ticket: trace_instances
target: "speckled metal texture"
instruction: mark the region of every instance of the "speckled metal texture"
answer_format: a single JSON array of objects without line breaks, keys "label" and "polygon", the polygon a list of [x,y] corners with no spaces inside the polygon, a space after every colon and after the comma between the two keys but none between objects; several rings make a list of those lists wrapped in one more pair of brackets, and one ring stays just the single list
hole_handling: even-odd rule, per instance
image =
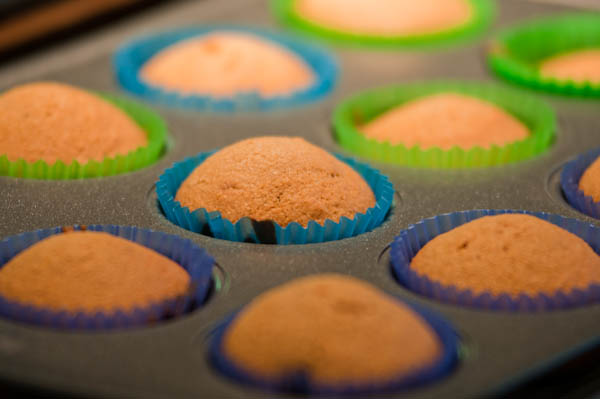
[{"label": "speckled metal texture", "polygon": [[[370,162],[390,177],[397,191],[395,207],[381,227],[356,237],[322,244],[279,246],[229,242],[196,234],[174,226],[159,211],[153,185],[165,168],[187,156],[220,147],[244,138],[259,135],[299,135],[331,151],[342,152],[332,137],[329,114],[339,100],[358,90],[384,84],[438,78],[495,80],[484,63],[487,36],[478,41],[435,51],[371,51],[342,48],[333,49],[341,65],[339,86],[327,99],[303,107],[268,113],[223,115],[155,108],[168,122],[171,145],[157,164],[135,172],[114,177],[74,181],[43,181],[0,178],[0,237],[51,226],[75,224],[120,224],[149,228],[189,238],[209,251],[218,261],[220,286],[206,306],[182,318],[148,328],[100,333],[62,332],[0,320],[0,379],[39,388],[78,395],[144,397],[272,397],[262,392],[238,385],[217,374],[207,362],[207,341],[213,328],[227,315],[267,289],[302,275],[323,272],[339,272],[359,277],[392,294],[409,299],[442,313],[460,330],[465,353],[459,367],[443,381],[403,393],[380,395],[387,398],[468,397],[484,395],[535,373],[597,338],[600,330],[600,305],[538,314],[491,312],[441,304],[413,294],[394,282],[385,249],[398,232],[421,219],[446,212],[483,208],[503,208],[550,212],[599,224],[566,205],[558,188],[561,166],[574,156],[600,144],[600,102],[535,93],[546,99],[557,111],[559,124],[556,143],[543,155],[526,162],[480,170],[422,170]],[[275,27],[264,0],[226,1],[208,0],[167,4],[90,36],[0,68],[0,90],[29,80],[54,79],[92,89],[120,93],[114,79],[110,61],[112,51],[130,37],[189,24],[225,22]],[[561,6],[515,0],[499,0],[498,16],[492,32],[519,20],[567,10]]]}]

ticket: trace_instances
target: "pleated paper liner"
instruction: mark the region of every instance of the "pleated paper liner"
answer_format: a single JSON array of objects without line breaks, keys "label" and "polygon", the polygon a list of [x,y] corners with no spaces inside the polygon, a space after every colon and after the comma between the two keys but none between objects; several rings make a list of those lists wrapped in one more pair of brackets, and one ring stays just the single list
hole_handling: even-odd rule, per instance
[{"label": "pleated paper liner", "polygon": [[352,381],[333,385],[320,384],[312,380],[306,370],[298,370],[280,378],[269,379],[254,373],[237,364],[227,356],[223,348],[224,335],[238,313],[229,316],[216,329],[210,344],[209,353],[211,362],[216,369],[229,378],[242,384],[249,385],[268,391],[286,393],[310,395],[347,395],[368,394],[399,391],[426,385],[442,378],[451,372],[456,365],[458,360],[459,338],[450,323],[441,316],[431,310],[413,303],[403,301],[397,300],[407,305],[427,322],[437,335],[442,345],[442,354],[436,362],[411,372],[386,381],[380,381],[369,384],[358,384]]},{"label": "pleated paper liner", "polygon": [[540,62],[549,57],[566,52],[593,47],[600,48],[600,13],[588,13],[586,14],[571,14],[548,17],[527,22],[501,32],[491,43],[488,56],[488,62],[490,66],[497,74],[510,81],[533,88],[566,95],[573,95],[596,98],[600,97],[600,82],[577,82],[544,76],[540,73],[539,66]]},{"label": "pleated paper liner", "polygon": [[399,283],[414,292],[441,302],[462,306],[497,311],[529,312],[550,311],[576,307],[600,302],[600,285],[592,284],[586,289],[575,289],[569,292],[557,292],[550,294],[541,293],[534,296],[524,294],[513,296],[507,294],[497,295],[488,292],[476,294],[469,290],[460,289],[452,285],[443,285],[415,272],[410,265],[412,259],[424,245],[435,237],[461,225],[484,216],[511,213],[528,214],[550,222],[576,235],[586,241],[597,254],[600,249],[600,228],[584,222],[554,214],[516,210],[499,210],[483,209],[449,213],[422,220],[402,231],[393,241],[390,254],[392,270]]},{"label": "pleated paper liner", "polygon": [[[147,101],[167,106],[194,110],[220,112],[251,111],[268,111],[273,109],[299,106],[313,102],[327,95],[336,84],[338,68],[335,59],[324,50],[286,35],[263,29],[230,25],[212,25],[210,26],[194,26],[142,37],[123,45],[114,55],[113,64],[118,81],[124,89]],[[184,40],[219,32],[235,32],[255,36],[260,39],[270,41],[283,47],[300,57],[311,67],[315,76],[315,82],[306,88],[286,95],[264,96],[257,92],[242,92],[232,97],[216,97],[209,95],[183,93],[153,85],[144,81],[139,74],[140,69],[151,57],[170,46]]]},{"label": "pleated paper liner", "polygon": [[579,211],[589,216],[600,219],[600,202],[594,201],[593,197],[585,194],[579,187],[579,182],[584,172],[600,155],[600,147],[583,154],[566,164],[561,174],[561,185],[562,191],[570,205]]},{"label": "pleated paper liner", "polygon": [[[529,159],[545,151],[553,142],[556,124],[554,111],[544,102],[522,92],[494,84],[469,81],[435,81],[391,86],[373,89],[359,93],[345,100],[334,109],[332,124],[338,143],[344,148],[362,157],[385,162],[415,167],[434,168],[467,168],[496,166]],[[526,139],[501,146],[494,145],[489,148],[475,147],[465,150],[457,146],[447,151],[437,147],[425,149],[415,146],[409,148],[401,144],[394,144],[369,138],[360,132],[357,126],[364,124],[393,107],[418,98],[443,92],[456,93],[472,96],[492,103],[510,113],[528,127],[530,134]]]},{"label": "pleated paper liner", "polygon": [[305,228],[298,223],[293,222],[284,227],[273,221],[256,221],[246,217],[239,220],[235,223],[221,216],[220,211],[209,212],[205,209],[192,210],[181,205],[175,198],[178,188],[192,171],[215,151],[200,153],[176,163],[161,175],[156,185],[156,191],[159,202],[167,218],[173,223],[187,230],[231,241],[270,244],[306,244],[337,240],[358,235],[373,229],[382,223],[391,206],[393,198],[393,187],[387,176],[382,175],[379,171],[348,157],[333,154],[340,160],[348,164],[363,177],[374,193],[376,204],[364,213],[357,213],[353,219],[342,217],[339,222],[327,219],[323,225],[311,220]]},{"label": "pleated paper liner", "polygon": [[[271,9],[273,13],[282,24],[298,32],[306,34],[323,39],[334,44],[344,44],[372,48],[389,49],[410,48],[435,49],[442,45],[453,44],[475,38],[486,30],[492,24],[495,14],[495,2],[491,0],[467,0],[473,10],[473,14],[467,23],[462,25],[440,31],[420,34],[391,36],[360,34],[340,30],[324,26],[310,20],[298,14],[295,9],[296,0],[271,0]],[[377,6],[377,2],[373,1],[373,7]]]},{"label": "pleated paper liner", "polygon": [[[62,311],[24,304],[6,298],[0,295],[0,317],[20,322],[46,327],[61,329],[96,330],[116,329],[149,326],[180,316],[202,305],[207,297],[210,287],[214,259],[202,249],[189,240],[172,235],[129,226],[101,225],[80,226],[76,225],[71,228],[77,230],[100,231],[124,238],[151,249],[173,260],[185,269],[190,276],[190,288],[185,295],[168,299],[131,310],[116,309],[112,312]],[[66,228],[57,227],[28,232],[6,238],[0,242],[0,268],[21,251],[50,236],[63,233]]]},{"label": "pleated paper liner", "polygon": [[119,108],[135,121],[147,134],[148,144],[124,155],[118,155],[114,157],[107,157],[100,161],[89,161],[83,164],[76,161],[67,164],[59,160],[51,165],[42,160],[33,163],[20,159],[16,161],[9,161],[6,155],[0,155],[0,176],[8,176],[22,178],[57,180],[92,178],[102,177],[125,173],[137,170],[152,164],[161,156],[166,143],[167,131],[165,123],[158,115],[148,108],[136,102],[110,94],[102,93],[101,97]]}]

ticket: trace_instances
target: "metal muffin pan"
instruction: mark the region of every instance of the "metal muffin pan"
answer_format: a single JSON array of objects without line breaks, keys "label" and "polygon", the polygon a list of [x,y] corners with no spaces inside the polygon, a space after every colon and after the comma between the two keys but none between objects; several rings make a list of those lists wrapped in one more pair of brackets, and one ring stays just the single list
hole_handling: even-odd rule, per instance
[{"label": "metal muffin pan", "polygon": [[[154,183],[165,168],[186,156],[230,144],[243,138],[261,135],[299,135],[331,151],[344,153],[331,135],[330,113],[339,100],[361,89],[392,83],[441,78],[495,80],[483,62],[487,42],[485,37],[477,41],[435,51],[372,51],[348,48],[333,48],[341,67],[340,81],[333,94],[321,101],[303,107],[266,113],[212,114],[153,107],[167,120],[171,140],[165,155],[153,166],[120,176],[74,181],[46,181],[0,177],[0,238],[40,228],[76,224],[122,224],[154,229],[192,239],[214,256],[219,264],[215,275],[218,282],[209,303],[184,317],[146,328],[105,332],[83,332],[51,330],[0,319],[0,381],[42,391],[80,396],[175,397],[273,397],[267,393],[233,382],[214,372],[207,360],[207,343],[213,328],[225,317],[262,292],[301,275],[334,271],[359,277],[385,291],[436,310],[452,322],[461,334],[463,357],[454,372],[438,382],[404,392],[384,394],[372,397],[471,397],[497,393],[557,364],[557,360],[592,347],[600,333],[600,304],[569,310],[534,314],[481,311],[443,304],[415,295],[396,283],[391,273],[386,248],[395,235],[410,224],[439,213],[482,208],[507,208],[549,212],[600,224],[567,206],[559,190],[557,176],[563,164],[574,156],[600,144],[600,102],[535,93],[546,99],[558,113],[558,130],[555,144],[545,153],[529,161],[493,168],[470,170],[426,170],[369,162],[391,178],[397,192],[395,204],[385,223],[371,232],[352,238],[320,244],[280,246],[228,242],[189,232],[172,224],[161,214],[154,192]],[[276,27],[264,1],[227,2],[207,1],[169,3],[81,40],[0,68],[0,90],[30,80],[53,79],[92,89],[119,93],[111,67],[111,52],[130,37],[189,24],[224,22]],[[515,21],[570,10],[559,6],[513,0],[501,0],[493,32]]]}]

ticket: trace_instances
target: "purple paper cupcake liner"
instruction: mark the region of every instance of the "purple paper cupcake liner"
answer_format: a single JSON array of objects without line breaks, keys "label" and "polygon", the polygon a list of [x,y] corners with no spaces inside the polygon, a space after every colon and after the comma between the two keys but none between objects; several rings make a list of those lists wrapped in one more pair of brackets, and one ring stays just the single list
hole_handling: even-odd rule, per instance
[{"label": "purple paper cupcake liner", "polygon": [[224,353],[223,346],[223,341],[225,333],[239,311],[228,317],[215,329],[209,348],[209,355],[212,365],[220,372],[226,376],[242,384],[251,385],[270,392],[289,393],[315,395],[349,395],[378,393],[404,390],[434,382],[450,373],[457,363],[459,346],[460,344],[458,335],[449,322],[438,314],[424,307],[413,303],[398,299],[402,303],[407,305],[424,319],[431,327],[438,337],[442,345],[442,354],[436,362],[420,369],[387,381],[368,384],[363,383],[359,384],[351,382],[332,385],[327,385],[314,382],[305,370],[299,370],[288,375],[275,379],[271,379],[257,375],[239,366]]},{"label": "purple paper cupcake liner", "polygon": [[600,155],[600,148],[585,153],[566,164],[561,174],[561,188],[569,204],[579,211],[589,216],[600,219],[600,202],[596,202],[591,196],[586,195],[579,187],[579,182],[584,172]]},{"label": "purple paper cupcake liner", "polygon": [[210,212],[202,208],[193,211],[181,205],[175,198],[177,191],[182,183],[195,168],[216,151],[215,151],[204,152],[175,163],[161,175],[156,185],[156,191],[159,202],[167,218],[175,224],[190,231],[231,241],[282,245],[316,243],[337,240],[354,236],[370,231],[382,223],[391,207],[394,192],[392,184],[387,177],[368,165],[338,154],[333,154],[340,160],[346,163],[362,176],[374,193],[376,204],[364,213],[357,213],[353,219],[342,217],[338,223],[329,219],[322,224],[310,220],[306,227],[294,222],[284,227],[273,221],[257,221],[245,217],[234,223],[222,217],[219,211]]},{"label": "purple paper cupcake liner", "polygon": [[586,241],[596,253],[600,253],[600,228],[588,223],[554,214],[516,210],[499,210],[486,209],[456,212],[440,215],[423,220],[410,226],[396,237],[391,245],[390,259],[393,273],[400,284],[417,293],[442,302],[476,308],[498,311],[524,311],[528,312],[545,311],[569,308],[600,302],[600,285],[592,284],[584,290],[576,289],[569,292],[558,292],[554,294],[540,294],[533,296],[522,294],[516,297],[507,294],[495,295],[489,292],[477,294],[468,289],[460,289],[452,285],[443,285],[419,274],[410,267],[411,260],[424,245],[435,237],[461,225],[484,216],[489,216],[510,213],[525,214],[534,216],[554,224],[576,235]]},{"label": "purple paper cupcake liner", "polygon": [[[189,240],[172,235],[130,226],[104,225],[93,225],[85,226],[75,225],[72,229],[104,232],[123,238],[151,249],[173,260],[187,271],[191,279],[190,288],[185,295],[150,304],[145,307],[137,307],[132,310],[117,310],[110,312],[62,311],[24,304],[11,300],[0,295],[0,316],[11,320],[53,328],[67,329],[99,330],[145,326],[179,316],[202,305],[206,299],[211,287],[211,278],[214,260],[207,252]],[[56,227],[28,232],[6,238],[0,242],[0,268],[20,252],[34,244],[50,236],[63,233],[66,228]]]}]

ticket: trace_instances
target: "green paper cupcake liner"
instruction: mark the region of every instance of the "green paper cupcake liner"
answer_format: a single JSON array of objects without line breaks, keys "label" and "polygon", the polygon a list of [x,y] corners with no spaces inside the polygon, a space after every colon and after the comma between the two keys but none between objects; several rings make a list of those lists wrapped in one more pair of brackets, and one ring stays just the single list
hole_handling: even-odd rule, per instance
[{"label": "green paper cupcake liner", "polygon": [[471,38],[482,32],[492,23],[495,13],[495,2],[491,0],[468,0],[474,13],[466,24],[445,30],[429,33],[412,35],[386,36],[358,34],[326,27],[311,21],[297,14],[294,8],[296,0],[271,0],[271,10],[281,23],[297,31],[313,35],[334,43],[342,43],[370,47],[392,48],[403,47],[412,47],[447,44]]},{"label": "green paper cupcake liner", "polygon": [[80,163],[76,161],[67,164],[59,160],[52,165],[42,160],[33,163],[20,159],[16,161],[9,161],[6,155],[0,155],[0,176],[8,176],[22,178],[58,180],[104,177],[137,170],[155,162],[161,155],[166,143],[167,131],[165,123],[160,116],[148,108],[128,99],[104,93],[98,95],[121,109],[139,125],[147,134],[148,144],[124,155],[118,155],[114,157],[107,157],[101,161],[90,161],[86,163]]},{"label": "green paper cupcake liner", "polygon": [[[543,152],[552,144],[556,125],[554,112],[545,102],[519,91],[488,83],[452,81],[438,81],[440,82],[416,83],[378,88],[362,92],[347,99],[337,106],[333,114],[333,126],[338,143],[347,150],[363,157],[385,162],[408,166],[434,168],[463,168],[496,166],[531,158]],[[436,147],[425,149],[415,146],[409,148],[401,144],[393,144],[368,138],[357,129],[357,125],[365,123],[386,111],[405,102],[440,92],[449,92],[469,95],[494,103],[517,118],[529,128],[531,134],[526,139],[501,146],[494,145],[489,148],[476,147],[466,150],[456,147],[446,150]]]},{"label": "green paper cupcake liner", "polygon": [[568,95],[574,95],[590,97],[600,97],[600,83],[589,82],[575,82],[571,80],[561,80],[545,76],[540,73],[538,65],[543,60],[560,53],[593,47],[600,48],[600,13],[589,13],[585,14],[573,14],[557,16],[531,21],[525,23],[501,32],[492,43],[489,50],[488,59],[489,66],[499,75],[510,81],[537,89]]}]

